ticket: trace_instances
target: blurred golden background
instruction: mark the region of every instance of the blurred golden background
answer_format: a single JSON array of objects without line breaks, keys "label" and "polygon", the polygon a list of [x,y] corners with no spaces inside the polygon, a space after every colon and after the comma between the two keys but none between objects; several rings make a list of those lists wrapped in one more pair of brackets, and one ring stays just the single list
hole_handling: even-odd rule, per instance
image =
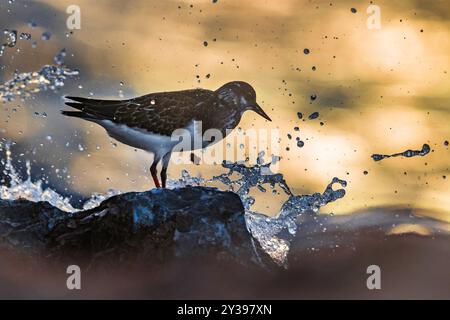
[{"label": "blurred golden background", "polygon": [[[67,49],[66,65],[81,70],[79,79],[69,81],[57,94],[49,92],[36,95],[33,99],[4,104],[0,117],[0,137],[14,140],[24,151],[23,159],[33,158],[33,174],[49,173],[48,184],[88,197],[95,192],[103,193],[110,188],[126,191],[142,191],[153,187],[148,171],[151,155],[120,144],[114,145],[101,127],[60,115],[65,95],[90,96],[100,98],[127,98],[152,92],[177,90],[200,87],[214,90],[228,81],[241,80],[251,83],[257,91],[258,101],[274,121],[269,124],[255,114],[245,114],[240,126],[246,128],[276,128],[282,131],[280,170],[295,193],[321,192],[335,175],[348,181],[346,197],[328,206],[326,210],[337,214],[348,213],[373,207],[396,206],[412,208],[423,214],[450,221],[449,172],[449,148],[443,141],[450,140],[449,69],[450,3],[446,1],[375,1],[381,11],[381,29],[368,29],[366,22],[370,15],[365,11],[372,1],[245,0],[158,1],[78,0],[81,11],[81,29],[70,32],[66,27],[66,9],[73,1],[16,1],[12,5],[3,0],[0,27],[31,33],[37,41],[36,49],[29,42],[19,41],[17,47],[0,58],[0,65],[6,66],[1,75],[2,82],[10,78],[15,69],[30,71],[52,62],[52,58],[62,47]],[[395,158],[375,162],[369,157],[374,153],[393,153],[420,148],[427,142],[433,151],[425,157]],[[224,171],[220,166],[172,165],[169,169],[169,177],[178,178],[182,169],[208,177]],[[306,116],[315,111],[320,113],[319,119],[303,121],[297,118],[297,111]],[[44,31],[51,31],[52,37],[46,41],[39,39]],[[297,135],[306,143],[302,149],[296,146]],[[37,26],[31,29],[29,22],[34,21]],[[47,117],[35,116],[45,111]]]}]

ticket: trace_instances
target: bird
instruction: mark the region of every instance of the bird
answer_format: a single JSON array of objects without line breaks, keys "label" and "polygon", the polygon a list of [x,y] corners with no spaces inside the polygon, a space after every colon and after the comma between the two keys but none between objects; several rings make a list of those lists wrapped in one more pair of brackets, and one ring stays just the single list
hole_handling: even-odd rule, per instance
[{"label": "bird", "polygon": [[[219,129],[223,138],[238,125],[244,112],[253,111],[268,121],[273,121],[256,102],[256,90],[249,84],[243,81],[233,81],[225,84],[216,90],[211,90],[198,88],[178,91],[152,93],[126,100],[104,100],[71,96],[66,96],[65,104],[78,110],[74,111],[61,110],[63,115],[78,118],[95,123],[103,127],[110,137],[129,146],[146,151],[154,155],[150,168],[150,172],[156,188],[166,188],[167,170],[173,149],[179,142],[171,139],[172,133],[178,129],[185,129],[192,133],[195,129],[195,122],[201,121],[202,136],[207,129]],[[158,179],[157,165],[162,162],[162,168],[160,173],[161,185]],[[215,141],[206,141],[201,144],[200,148],[204,148]]]}]

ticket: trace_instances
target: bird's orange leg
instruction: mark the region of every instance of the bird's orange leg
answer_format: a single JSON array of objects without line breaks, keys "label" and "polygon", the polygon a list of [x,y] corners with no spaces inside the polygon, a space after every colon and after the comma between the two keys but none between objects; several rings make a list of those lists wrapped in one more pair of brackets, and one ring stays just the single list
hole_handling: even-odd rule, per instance
[{"label": "bird's orange leg", "polygon": [[162,162],[161,178],[162,184],[162,188],[166,188],[167,174],[167,170],[171,155],[171,152],[169,152],[163,157]]},{"label": "bird's orange leg", "polygon": [[157,171],[157,167],[158,161],[154,161],[150,168],[150,170],[153,180],[155,184],[156,188],[161,188],[160,184],[158,180]]}]

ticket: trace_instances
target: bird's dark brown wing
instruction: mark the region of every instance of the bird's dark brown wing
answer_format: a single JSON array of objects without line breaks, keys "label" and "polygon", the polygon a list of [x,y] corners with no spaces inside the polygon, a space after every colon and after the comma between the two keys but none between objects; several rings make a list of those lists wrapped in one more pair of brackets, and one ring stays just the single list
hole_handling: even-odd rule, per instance
[{"label": "bird's dark brown wing", "polygon": [[197,118],[202,103],[206,103],[214,98],[214,91],[199,89],[190,90],[171,92],[154,93],[128,100],[101,100],[76,97],[65,97],[75,102],[66,102],[66,104],[79,110],[100,120],[110,120],[116,123],[126,125],[130,127],[143,129],[155,133],[170,136],[175,129],[184,128],[193,120]]}]

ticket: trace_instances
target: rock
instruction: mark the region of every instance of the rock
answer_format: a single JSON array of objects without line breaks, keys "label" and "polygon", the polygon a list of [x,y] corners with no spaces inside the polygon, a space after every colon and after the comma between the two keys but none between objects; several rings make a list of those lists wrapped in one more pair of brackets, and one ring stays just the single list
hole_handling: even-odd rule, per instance
[{"label": "rock", "polygon": [[165,189],[157,189],[140,193],[127,193],[109,198],[96,208],[90,210],[73,213],[63,212],[46,203],[35,203],[24,200],[10,201],[0,200],[0,249],[12,250],[54,261],[75,261],[93,266],[100,265],[122,265],[137,263],[160,264],[176,259],[211,256],[220,261],[231,261],[248,266],[261,266],[262,260],[267,264],[271,263],[247,230],[242,202],[236,194],[205,187],[187,187],[173,190]]}]

